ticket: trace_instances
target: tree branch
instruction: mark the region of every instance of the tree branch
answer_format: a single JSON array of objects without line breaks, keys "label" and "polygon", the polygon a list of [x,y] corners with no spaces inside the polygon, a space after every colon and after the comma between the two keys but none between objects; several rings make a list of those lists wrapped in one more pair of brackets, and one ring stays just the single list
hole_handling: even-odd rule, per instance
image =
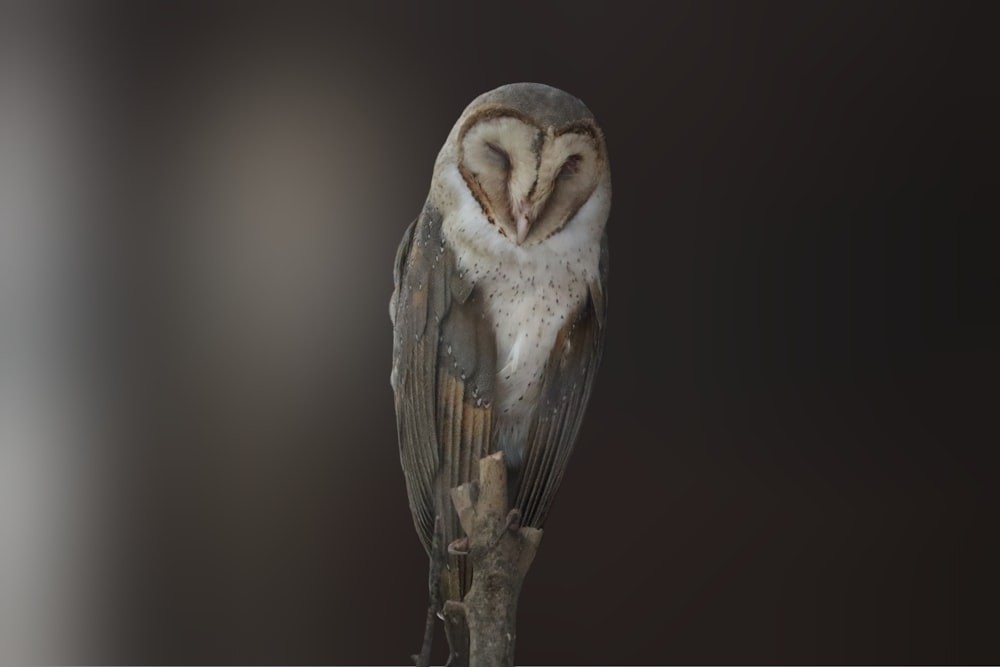
[{"label": "tree branch", "polygon": [[462,527],[468,537],[468,556],[473,568],[472,586],[462,602],[449,601],[445,606],[446,623],[464,621],[468,628],[470,664],[480,667],[513,667],[516,636],[516,613],[519,594],[541,540],[542,529],[520,527],[520,516],[517,510],[509,510],[507,491],[507,472],[501,451],[479,460],[479,482],[466,483],[452,490],[452,499]]}]

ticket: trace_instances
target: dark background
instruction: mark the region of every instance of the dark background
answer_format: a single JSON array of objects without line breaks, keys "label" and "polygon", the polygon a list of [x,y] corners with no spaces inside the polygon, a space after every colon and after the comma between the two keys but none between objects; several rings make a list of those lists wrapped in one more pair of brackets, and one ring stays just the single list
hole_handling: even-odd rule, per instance
[{"label": "dark background", "polygon": [[0,528],[0,662],[404,664],[418,648],[426,603],[426,561],[411,524],[399,465],[389,375],[392,338],[387,309],[395,244],[423,204],[437,150],[467,102],[503,82],[531,80],[562,87],[587,102],[607,134],[614,184],[608,345],[582,435],[521,598],[517,657],[522,664],[991,663],[997,662],[997,372],[995,241],[998,131],[995,32],[985,14],[955,3],[585,3],[217,4],[43,4],[5,5],[2,127],[18,149],[0,158],[19,178],[8,191],[4,358],[6,367]]}]

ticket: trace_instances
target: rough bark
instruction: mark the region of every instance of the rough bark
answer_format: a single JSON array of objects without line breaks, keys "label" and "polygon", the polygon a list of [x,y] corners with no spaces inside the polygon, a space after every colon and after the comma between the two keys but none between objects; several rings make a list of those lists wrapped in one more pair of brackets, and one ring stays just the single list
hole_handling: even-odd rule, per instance
[{"label": "rough bark", "polygon": [[513,667],[516,638],[516,610],[521,587],[541,540],[542,530],[519,525],[519,516],[516,510],[509,511],[507,491],[507,472],[502,453],[498,452],[479,460],[479,482],[464,484],[452,490],[452,499],[462,527],[468,538],[468,556],[473,568],[472,586],[462,602],[450,601],[444,607],[445,622],[460,626],[463,618],[468,628],[469,663],[478,667]]}]

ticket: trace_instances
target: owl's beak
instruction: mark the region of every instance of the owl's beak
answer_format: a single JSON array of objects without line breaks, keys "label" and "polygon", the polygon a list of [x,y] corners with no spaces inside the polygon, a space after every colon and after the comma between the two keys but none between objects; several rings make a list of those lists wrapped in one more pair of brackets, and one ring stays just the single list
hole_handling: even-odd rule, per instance
[{"label": "owl's beak", "polygon": [[531,228],[532,222],[526,214],[522,214],[517,217],[516,228],[516,240],[518,245],[522,244]]},{"label": "owl's beak", "polygon": [[516,241],[517,245],[523,244],[535,221],[536,217],[536,203],[532,202],[529,197],[519,201],[514,207],[513,211],[516,222]]}]

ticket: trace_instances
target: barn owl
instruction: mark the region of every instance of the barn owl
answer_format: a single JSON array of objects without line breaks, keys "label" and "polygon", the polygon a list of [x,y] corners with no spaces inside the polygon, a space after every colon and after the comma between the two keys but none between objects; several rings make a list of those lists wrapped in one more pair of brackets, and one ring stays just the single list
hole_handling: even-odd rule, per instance
[{"label": "barn owl", "polygon": [[[603,133],[582,101],[558,89],[537,83],[508,84],[479,96],[460,115],[436,160],[428,198],[420,215],[406,230],[396,256],[390,311],[395,336],[392,372],[401,460],[413,520],[425,550],[431,553],[436,516],[441,518],[444,545],[461,536],[448,490],[477,477],[479,458],[502,449],[507,466],[512,505],[520,512],[521,524],[541,528],[565,470],[589,397],[604,342],[607,275],[606,225],[611,205],[610,169]],[[449,556],[441,587],[442,600],[461,600],[471,581],[471,573],[461,557]]]}]

